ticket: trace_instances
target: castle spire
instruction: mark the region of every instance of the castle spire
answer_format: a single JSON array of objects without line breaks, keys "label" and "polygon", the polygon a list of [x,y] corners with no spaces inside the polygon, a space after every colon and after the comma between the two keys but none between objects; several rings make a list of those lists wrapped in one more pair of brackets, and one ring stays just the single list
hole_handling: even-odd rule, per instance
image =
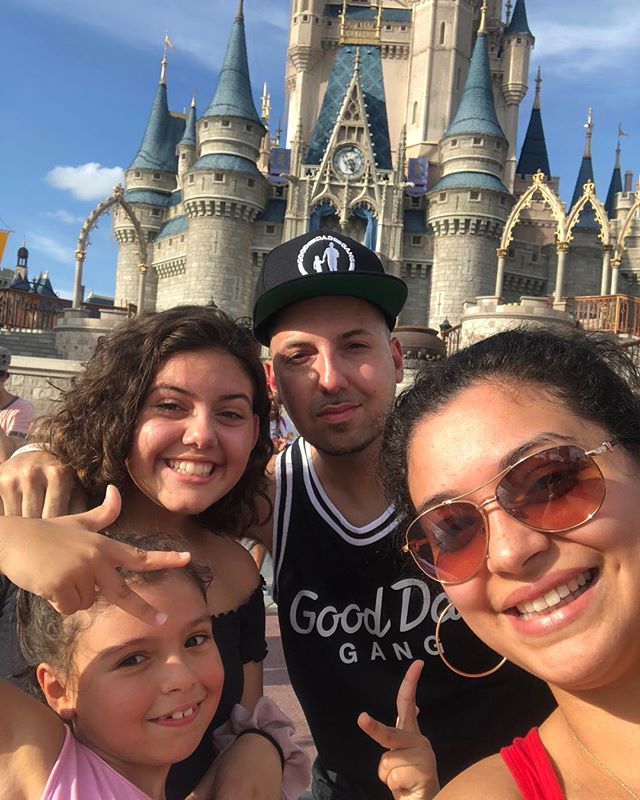
[{"label": "castle spire", "polygon": [[487,36],[485,29],[485,22],[487,5],[485,0],[482,7],[480,26],[476,40],[468,73],[458,109],[453,121],[443,135],[443,139],[463,134],[485,134],[505,139],[496,114],[492,83]]},{"label": "castle spire", "polygon": [[166,83],[161,80],[158,85],[141,145],[129,169],[145,169],[163,172],[177,172],[177,161],[175,153],[176,146],[184,131],[184,121],[170,115],[168,104]]},{"label": "castle spire", "polygon": [[536,90],[530,119],[515,174],[522,175],[534,175],[539,169],[547,178],[551,176],[546,143],[540,108],[540,89],[542,81],[540,67],[538,67],[536,82]]},{"label": "castle spire", "polygon": [[[578,174],[571,202],[571,207],[573,207],[583,194],[585,184],[589,181],[594,182],[594,177],[591,153],[591,143],[593,124],[593,119],[592,108],[589,108],[587,121],[584,126],[586,130],[586,144]],[[592,207],[589,205],[581,212],[579,221],[575,227],[585,229],[594,229],[599,227]]]},{"label": "castle spire", "polygon": [[623,191],[620,156],[621,156],[621,136],[625,135],[619,123],[616,151],[616,156],[615,163],[607,195],[605,203],[605,209],[610,219],[615,216],[615,195]]},{"label": "castle spire", "polygon": [[481,8],[481,15],[479,27],[478,31],[478,35],[486,35],[486,24],[487,4],[486,0],[483,1]]},{"label": "castle spire", "polygon": [[192,96],[190,107],[187,117],[184,133],[178,145],[189,145],[196,146],[196,107],[195,92]]},{"label": "castle spire", "polygon": [[238,6],[227,47],[216,90],[210,103],[202,116],[207,117],[216,116],[237,117],[262,125],[253,100],[249,73],[244,22],[243,0],[239,0]]},{"label": "castle spire", "polygon": [[504,32],[505,37],[516,34],[526,34],[530,36],[533,36],[528,23],[525,0],[516,0],[512,15]]}]

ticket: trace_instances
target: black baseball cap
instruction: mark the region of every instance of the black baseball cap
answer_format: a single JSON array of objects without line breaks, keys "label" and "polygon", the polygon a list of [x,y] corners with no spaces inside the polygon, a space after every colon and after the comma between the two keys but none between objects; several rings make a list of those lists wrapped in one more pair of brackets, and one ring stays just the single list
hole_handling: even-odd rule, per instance
[{"label": "black baseball cap", "polygon": [[332,231],[314,231],[292,239],[276,247],[266,256],[255,287],[253,321],[255,338],[267,347],[270,339],[270,323],[279,311],[299,301],[319,296],[350,296],[367,300],[379,308],[384,315],[390,330],[394,328],[396,319],[406,300],[408,291],[406,284],[399,278],[386,273],[376,253],[353,239]]}]

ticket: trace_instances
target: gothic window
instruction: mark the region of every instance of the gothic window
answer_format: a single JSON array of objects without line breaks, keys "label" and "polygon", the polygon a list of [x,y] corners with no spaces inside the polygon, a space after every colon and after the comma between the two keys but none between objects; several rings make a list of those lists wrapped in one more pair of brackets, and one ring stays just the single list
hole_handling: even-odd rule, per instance
[{"label": "gothic window", "polygon": [[214,182],[223,183],[224,181],[224,174],[220,172],[215,172],[213,176],[213,180]]},{"label": "gothic window", "polygon": [[189,181],[188,179],[189,184],[193,184],[195,179],[195,177],[192,173],[190,176],[189,174]]},{"label": "gothic window", "polygon": [[439,201],[442,202],[446,201],[447,197],[447,196],[446,192],[441,192],[439,195]]},{"label": "gothic window", "polygon": [[202,124],[203,129],[207,129],[208,127],[208,121],[204,121]]},{"label": "gothic window", "polygon": [[245,127],[247,132],[251,132],[253,131],[253,127],[251,124],[247,124]]},{"label": "gothic window", "polygon": [[442,22],[440,28],[440,33],[439,44],[443,46],[445,42],[446,26],[445,22]]},{"label": "gothic window", "polygon": [[481,200],[481,194],[479,191],[473,190],[469,192],[469,199],[472,201],[477,201]]},{"label": "gothic window", "polygon": [[413,235],[411,239],[411,241],[412,245],[416,246],[420,246],[422,243],[422,236],[417,235]]},{"label": "gothic window", "polygon": [[250,178],[249,180],[248,178],[248,184],[249,188],[251,188],[255,187],[255,179]]},{"label": "gothic window", "polygon": [[412,123],[414,126],[417,122],[418,110],[418,101],[414,101],[412,115]]},{"label": "gothic window", "polygon": [[153,173],[153,180],[160,180],[161,178],[161,174],[159,173]]},{"label": "gothic window", "polygon": [[221,122],[221,126],[224,128],[229,128],[231,125],[230,120],[226,119],[222,119]]},{"label": "gothic window", "polygon": [[421,204],[420,199],[420,197],[411,196],[410,201],[410,207],[413,208],[420,208]]},{"label": "gothic window", "polygon": [[141,177],[141,171],[137,170],[134,173],[134,177],[139,178]]},{"label": "gothic window", "polygon": [[154,207],[151,211],[151,215],[154,216],[159,216],[160,214],[160,213],[159,209],[155,208]]},{"label": "gothic window", "polygon": [[456,139],[452,139],[450,143],[450,147],[453,148],[457,147],[458,145],[458,140]]},{"label": "gothic window", "polygon": [[270,224],[266,224],[268,225],[265,225],[265,234],[268,235],[274,235],[275,233],[275,225]]},{"label": "gothic window", "polygon": [[462,68],[458,67],[456,73],[456,90],[460,90],[461,80],[461,69]]},{"label": "gothic window", "polygon": [[482,137],[473,137],[472,140],[472,144],[475,146],[479,146],[483,144],[483,141]]},{"label": "gothic window", "polygon": [[500,197],[500,198],[499,202],[501,206],[505,206],[506,204],[506,199],[504,196]]},{"label": "gothic window", "polygon": [[283,198],[284,196],[284,187],[280,186],[276,186],[278,187],[274,187],[274,191],[273,196],[277,198]]}]

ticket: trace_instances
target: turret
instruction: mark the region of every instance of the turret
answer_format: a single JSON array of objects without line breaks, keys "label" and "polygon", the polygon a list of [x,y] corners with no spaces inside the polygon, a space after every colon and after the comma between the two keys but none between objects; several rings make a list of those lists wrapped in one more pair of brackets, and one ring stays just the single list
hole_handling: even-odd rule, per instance
[{"label": "turret", "polygon": [[459,108],[454,119],[440,142],[440,159],[444,175],[429,193],[428,223],[434,235],[434,255],[432,273],[429,324],[435,327],[446,318],[453,323],[459,320],[464,302],[472,300],[477,296],[494,294],[496,272],[496,249],[513,201],[502,180],[507,149],[507,142],[496,115],[485,25],[486,3],[483,3],[481,22]]},{"label": "turret", "polygon": [[505,103],[505,130],[509,144],[505,173],[505,183],[512,190],[516,164],[515,148],[516,149],[519,107],[527,91],[531,52],[536,41],[529,27],[524,0],[516,0],[512,16],[504,31],[504,52],[503,56],[504,72],[502,91]]},{"label": "turret", "polygon": [[[588,119],[584,126],[586,130],[586,141],[585,148],[578,174],[570,206],[571,209],[583,194],[584,186],[588,181],[595,182],[592,162],[591,149],[591,143],[593,132],[593,115],[591,107],[588,113]],[[599,227],[594,214],[593,210],[590,205],[587,205],[580,214],[580,218],[576,228],[583,229],[596,229]]]},{"label": "turret", "polygon": [[617,216],[616,211],[616,195],[622,192],[623,188],[622,182],[620,156],[621,156],[621,148],[620,137],[622,132],[619,126],[615,163],[607,195],[605,203],[605,209],[610,220]]},{"label": "turret", "polygon": [[317,114],[320,101],[317,90],[319,82],[315,73],[322,55],[322,35],[323,13],[325,4],[324,0],[293,0],[289,36],[288,58],[286,68],[285,80],[288,127],[285,146],[290,147],[295,136],[298,123],[301,118],[304,134],[308,137]]},{"label": "turret", "polygon": [[192,167],[195,160],[197,143],[196,134],[196,103],[195,96],[193,96],[187,118],[183,135],[176,147],[176,154],[178,162],[178,181],[181,186],[184,174]]},{"label": "turret", "polygon": [[551,173],[540,107],[540,91],[542,80],[539,66],[536,79],[536,90],[531,115],[515,173],[522,178],[533,175],[539,170],[549,179]]},{"label": "turret", "polygon": [[17,250],[17,262],[14,270],[14,274],[9,288],[17,289],[24,291],[31,291],[31,285],[28,279],[28,263],[29,253],[26,247],[23,245]]},{"label": "turret", "polygon": [[249,313],[254,280],[251,270],[252,225],[258,215],[265,207],[269,189],[267,181],[257,168],[262,143],[266,130],[256,110],[252,95],[246,45],[243,4],[240,0],[237,8],[216,89],[211,101],[196,125],[200,156],[183,178],[183,201],[189,228],[186,258],[187,272],[183,288],[186,299],[199,303],[214,302],[234,316],[243,316]]}]

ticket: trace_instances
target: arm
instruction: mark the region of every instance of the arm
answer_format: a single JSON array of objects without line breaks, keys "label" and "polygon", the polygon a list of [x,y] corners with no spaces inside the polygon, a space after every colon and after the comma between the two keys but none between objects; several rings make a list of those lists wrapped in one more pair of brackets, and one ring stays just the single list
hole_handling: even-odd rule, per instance
[{"label": "arm", "polygon": [[7,516],[41,517],[50,518],[86,510],[86,502],[80,483],[71,469],[62,466],[54,456],[44,451],[19,454],[0,465],[0,512]]},{"label": "arm", "polygon": [[165,620],[123,581],[117,570],[118,565],[134,571],[141,571],[182,566],[189,561],[190,553],[146,552],[96,533],[114,522],[120,511],[120,495],[114,487],[108,487],[104,503],[90,511],[77,515],[48,520],[0,517],[0,571],[16,585],[47,600],[60,613],[71,614],[80,609],[90,608],[94,601],[97,587],[106,600],[151,624],[161,624]]},{"label": "arm", "polygon": [[11,436],[8,435],[0,428],[0,462],[3,462],[10,458],[13,453],[23,440],[19,437]]},{"label": "arm", "polygon": [[398,720],[395,727],[386,726],[364,713],[358,718],[358,723],[362,730],[388,751],[381,757],[378,773],[380,780],[388,786],[395,800],[433,800],[439,788],[436,762],[429,740],[421,734],[417,721],[416,690],[424,662],[418,661],[411,664],[399,689],[397,699]]},{"label": "arm", "polygon": [[64,738],[64,727],[62,722],[50,709],[2,678],[0,682],[0,707],[2,711],[2,724],[0,728],[0,797],[18,800],[41,795],[50,773],[61,749]]}]

